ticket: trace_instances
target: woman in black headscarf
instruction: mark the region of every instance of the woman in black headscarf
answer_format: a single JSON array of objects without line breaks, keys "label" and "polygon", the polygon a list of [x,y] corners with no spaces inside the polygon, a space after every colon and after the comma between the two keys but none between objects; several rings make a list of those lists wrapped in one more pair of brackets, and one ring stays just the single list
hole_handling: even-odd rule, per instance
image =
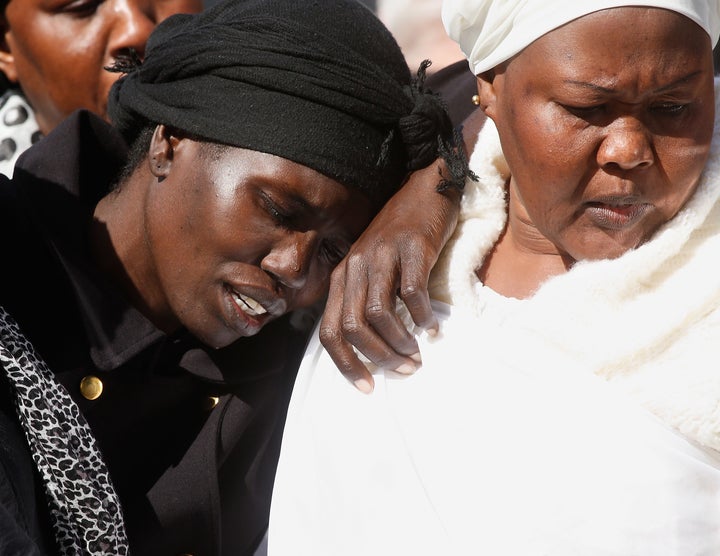
[{"label": "woman in black headscarf", "polygon": [[226,2],[195,16],[174,16],[161,24],[149,40],[144,62],[115,68],[126,73],[112,88],[109,107],[113,127],[87,112],[77,112],[20,159],[13,180],[0,182],[0,238],[9,269],[0,279],[0,350],[3,447],[0,501],[0,539],[22,546],[25,553],[74,554],[248,554],[255,548],[266,527],[270,493],[287,398],[308,328],[299,313],[324,301],[330,272],[382,203],[402,184],[407,174],[443,156],[449,164],[437,181],[442,189],[463,183],[467,168],[441,101],[423,86],[424,67],[413,80],[396,43],[371,12],[354,0],[252,0]]}]

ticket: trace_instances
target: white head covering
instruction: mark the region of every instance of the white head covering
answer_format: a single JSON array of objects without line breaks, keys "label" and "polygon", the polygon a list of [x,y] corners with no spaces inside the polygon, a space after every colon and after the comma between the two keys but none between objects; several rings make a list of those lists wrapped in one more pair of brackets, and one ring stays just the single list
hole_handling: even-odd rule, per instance
[{"label": "white head covering", "polygon": [[442,17],[448,35],[457,42],[467,57],[471,68],[476,75],[490,69],[512,57],[541,36],[573,20],[593,12],[609,8],[628,6],[646,6],[668,9],[686,16],[698,24],[710,35],[714,48],[720,34],[720,0],[497,0],[443,0]]}]

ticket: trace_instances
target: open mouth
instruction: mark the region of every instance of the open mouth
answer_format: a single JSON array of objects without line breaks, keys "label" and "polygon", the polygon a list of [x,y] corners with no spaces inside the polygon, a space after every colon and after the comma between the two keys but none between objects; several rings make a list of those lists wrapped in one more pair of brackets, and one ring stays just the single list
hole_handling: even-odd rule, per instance
[{"label": "open mouth", "polygon": [[233,290],[230,291],[232,297],[241,310],[250,316],[257,317],[265,314],[268,312],[262,304],[250,297],[239,293]]}]

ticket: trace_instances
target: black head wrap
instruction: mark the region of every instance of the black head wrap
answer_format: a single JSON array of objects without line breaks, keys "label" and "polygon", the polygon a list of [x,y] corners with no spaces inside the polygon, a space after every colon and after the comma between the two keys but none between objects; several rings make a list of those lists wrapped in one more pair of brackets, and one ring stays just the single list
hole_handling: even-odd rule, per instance
[{"label": "black head wrap", "polygon": [[[273,154],[303,164],[348,186],[358,188],[375,201],[383,202],[398,188],[409,170],[427,166],[442,152],[454,153],[452,125],[441,99],[423,88],[424,66],[414,81],[393,37],[372,12],[355,0],[228,0],[197,15],[173,15],[158,26],[149,39],[144,62],[115,83],[110,95],[109,114],[117,128],[130,138],[141,122],[161,123],[211,141]],[[457,175],[459,186],[466,175]]]}]

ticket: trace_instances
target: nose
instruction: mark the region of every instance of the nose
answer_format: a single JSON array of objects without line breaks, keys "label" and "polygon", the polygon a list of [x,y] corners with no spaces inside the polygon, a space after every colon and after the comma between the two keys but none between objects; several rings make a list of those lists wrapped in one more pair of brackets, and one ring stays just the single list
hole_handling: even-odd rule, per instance
[{"label": "nose", "polygon": [[654,163],[654,154],[649,132],[643,123],[635,118],[626,117],[618,119],[611,123],[598,151],[598,162],[601,167],[615,167],[625,170],[629,170],[648,167]]},{"label": "nose", "polygon": [[147,40],[156,24],[151,4],[143,0],[116,0],[107,6],[112,12],[112,25],[108,42],[108,54],[114,59],[128,55],[129,51],[133,50],[142,58],[144,54]]},{"label": "nose", "polygon": [[315,240],[313,232],[295,232],[271,250],[261,261],[261,268],[272,276],[277,281],[285,287],[298,290],[306,285],[310,271],[315,251]]}]

